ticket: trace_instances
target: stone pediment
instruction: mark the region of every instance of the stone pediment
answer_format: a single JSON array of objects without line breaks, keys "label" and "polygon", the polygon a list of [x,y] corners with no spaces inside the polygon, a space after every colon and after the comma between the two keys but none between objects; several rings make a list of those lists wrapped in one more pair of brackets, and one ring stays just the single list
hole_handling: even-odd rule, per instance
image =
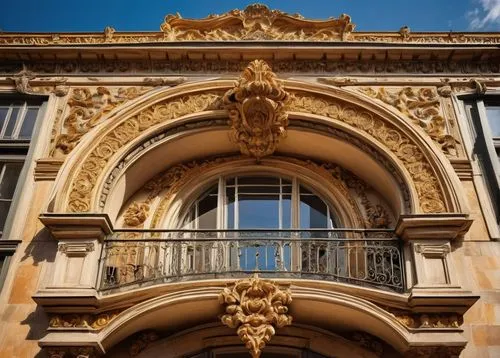
[{"label": "stone pediment", "polygon": [[272,10],[261,4],[253,4],[242,10],[236,9],[221,15],[211,15],[202,20],[184,19],[178,14],[166,16],[161,28],[167,40],[174,41],[218,40],[222,41],[233,40],[257,40],[320,41],[344,41],[348,39],[355,26],[348,15],[343,14],[338,18],[330,18],[326,20],[309,20],[298,14],[288,14],[278,10]]}]

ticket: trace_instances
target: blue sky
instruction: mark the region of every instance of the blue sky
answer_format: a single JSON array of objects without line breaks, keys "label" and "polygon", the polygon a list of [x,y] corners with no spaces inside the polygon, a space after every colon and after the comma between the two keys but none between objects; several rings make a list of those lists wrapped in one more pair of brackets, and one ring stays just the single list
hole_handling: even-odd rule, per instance
[{"label": "blue sky", "polygon": [[[1,0],[0,29],[4,31],[43,32],[87,31],[102,31],[105,26],[112,26],[118,31],[157,31],[166,14],[179,12],[184,18],[201,18],[213,13],[222,13],[235,8],[241,9],[257,1],[241,0],[89,0],[84,1],[56,0]],[[309,18],[319,18],[336,17],[342,13],[351,15],[357,31],[396,31],[405,24],[415,31],[500,31],[500,0],[266,0],[260,0],[269,7],[292,13],[298,12]]]}]

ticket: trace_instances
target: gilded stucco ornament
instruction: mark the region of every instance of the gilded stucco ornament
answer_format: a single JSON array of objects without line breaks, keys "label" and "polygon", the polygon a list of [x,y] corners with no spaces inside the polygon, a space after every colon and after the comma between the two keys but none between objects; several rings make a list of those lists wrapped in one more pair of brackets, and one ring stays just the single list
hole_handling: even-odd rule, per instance
[{"label": "gilded stucco ornament", "polygon": [[154,105],[139,113],[133,117],[126,120],[104,136],[100,142],[91,152],[82,164],[78,173],[72,184],[71,190],[69,194],[68,205],[69,212],[88,212],[90,209],[92,192],[97,182],[98,176],[104,169],[111,157],[121,148],[139,135],[143,131],[159,123],[172,120],[185,115],[212,109],[220,109],[220,94],[216,93],[202,93],[173,98]]},{"label": "gilded stucco ornament", "polygon": [[[392,106],[408,117],[414,124],[423,129],[440,148],[446,155],[456,156],[457,152],[456,147],[457,142],[455,138],[447,132],[446,121],[442,114],[438,91],[432,88],[421,88],[407,87],[400,89],[389,89],[382,87],[377,89],[371,88],[359,88],[361,92],[369,96]],[[439,93],[444,93],[442,89]]]},{"label": "gilded stucco ornament", "polygon": [[325,116],[346,123],[360,130],[381,143],[393,153],[402,163],[408,171],[413,181],[419,199],[422,212],[427,213],[438,213],[445,212],[446,208],[439,182],[431,166],[422,152],[402,130],[382,120],[370,112],[343,105],[341,101],[333,101],[326,98],[317,97],[297,92],[293,92],[287,106],[287,110],[292,112],[309,113]]},{"label": "gilded stucco ornament", "polygon": [[54,314],[49,317],[49,328],[55,328],[59,329],[64,328],[74,328],[94,330],[99,330],[105,327],[120,314],[121,310],[117,310],[96,314],[86,314],[82,313],[68,314]]},{"label": "gilded stucco ornament", "polygon": [[34,95],[47,95],[52,93],[59,97],[66,96],[69,90],[69,87],[65,85],[67,78],[37,78],[37,74],[27,69],[28,68],[23,64],[23,69],[17,73],[12,77],[6,78],[14,82],[17,92],[21,94]]},{"label": "gilded stucco ornament", "polygon": [[220,303],[225,306],[225,314],[221,316],[222,323],[230,328],[236,328],[238,334],[253,358],[260,357],[262,350],[275,334],[275,329],[284,327],[292,324],[292,318],[288,313],[288,306],[292,300],[291,293],[288,287],[283,290],[274,282],[260,279],[256,273],[252,278],[239,280],[229,285],[220,293],[219,298]]},{"label": "gilded stucco ornament", "polygon": [[236,86],[225,94],[223,98],[224,107],[228,110],[231,127],[231,140],[238,144],[242,153],[254,157],[258,160],[263,157],[272,154],[276,149],[281,138],[285,136],[288,123],[288,116],[284,107],[289,95],[283,88],[282,84],[264,60],[255,60],[250,63],[243,72]]},{"label": "gilded stucco ornament", "polygon": [[278,10],[270,10],[266,5],[254,4],[249,6],[244,10],[236,9],[222,15],[211,15],[201,20],[183,19],[179,14],[166,16],[160,27],[166,41],[194,41],[198,40],[213,41],[236,40],[275,40],[298,41],[348,41],[355,26],[348,15],[343,14],[338,18],[330,18],[326,20],[307,20],[297,14],[290,15]]},{"label": "gilded stucco ornament", "polygon": [[72,89],[67,103],[68,112],[62,123],[62,127],[55,136],[52,152],[52,156],[58,157],[66,155],[79,143],[83,135],[102,122],[104,116],[118,106],[143,94],[151,89],[150,87],[134,87],[108,88],[100,86],[93,88],[76,88]]}]

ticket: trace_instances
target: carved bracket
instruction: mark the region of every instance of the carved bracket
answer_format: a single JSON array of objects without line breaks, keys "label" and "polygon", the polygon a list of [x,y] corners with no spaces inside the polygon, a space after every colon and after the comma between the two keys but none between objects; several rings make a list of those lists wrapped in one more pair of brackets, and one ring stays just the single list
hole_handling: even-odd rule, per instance
[{"label": "carved bracket", "polygon": [[280,328],[292,324],[292,318],[288,313],[288,306],[292,301],[290,289],[286,288],[283,292],[274,281],[261,280],[256,273],[252,278],[239,280],[225,288],[221,293],[219,297],[219,302],[225,306],[225,313],[221,318],[222,323],[231,328],[237,328],[237,332],[239,336],[249,350],[252,357],[256,358],[260,357],[262,350],[275,334],[275,328]]},{"label": "carved bracket", "polygon": [[288,115],[283,107],[289,96],[267,63],[262,60],[255,60],[244,70],[235,88],[230,90],[224,95],[223,100],[226,109],[228,110],[232,129],[231,139],[238,144],[243,154],[252,156],[258,159],[271,154],[276,150],[280,139],[286,135],[286,128],[288,124]]}]

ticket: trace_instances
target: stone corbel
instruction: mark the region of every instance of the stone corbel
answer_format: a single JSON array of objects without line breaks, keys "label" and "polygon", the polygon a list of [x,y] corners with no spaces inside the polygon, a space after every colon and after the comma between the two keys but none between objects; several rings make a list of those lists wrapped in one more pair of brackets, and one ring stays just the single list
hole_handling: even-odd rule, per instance
[{"label": "stone corbel", "polygon": [[463,289],[458,281],[452,258],[452,248],[451,243],[455,240],[461,238],[470,228],[472,221],[464,214],[448,213],[450,214],[435,214],[405,215],[401,216],[396,227],[396,233],[405,243],[405,252],[407,259],[407,267],[412,274],[407,276],[411,292],[409,304],[415,311],[432,311],[435,306],[446,307],[446,311],[463,314],[478,298],[469,291]]},{"label": "stone corbel", "polygon": [[39,218],[58,242],[58,248],[54,263],[53,276],[48,280],[48,284],[40,289],[33,297],[36,302],[44,306],[55,306],[63,304],[69,305],[76,299],[82,302],[87,298],[92,301],[96,295],[96,284],[99,273],[99,263],[102,241],[107,234],[111,233],[112,229],[109,219],[106,215],[93,215],[43,214]]}]

